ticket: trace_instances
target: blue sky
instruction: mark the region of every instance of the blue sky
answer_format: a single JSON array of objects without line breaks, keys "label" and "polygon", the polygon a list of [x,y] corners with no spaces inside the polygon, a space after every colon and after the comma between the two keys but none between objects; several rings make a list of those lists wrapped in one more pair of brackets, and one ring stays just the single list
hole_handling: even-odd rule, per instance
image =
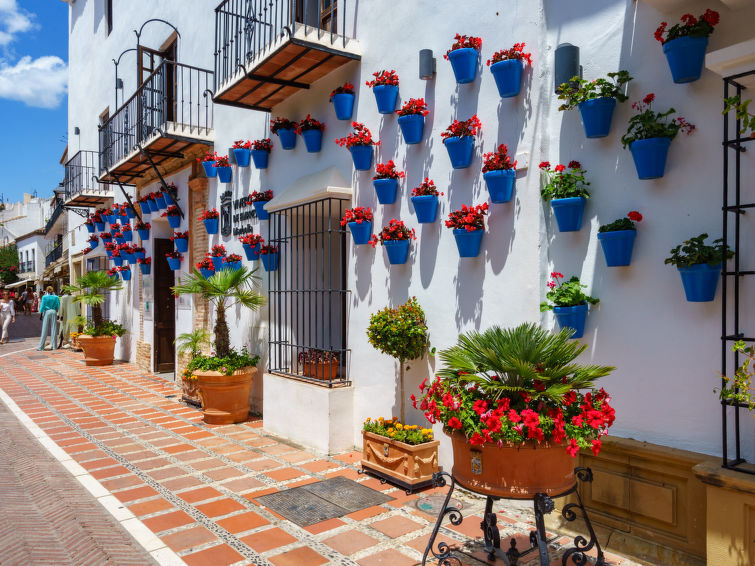
[{"label": "blue sky", "polygon": [[20,200],[24,192],[36,190],[39,196],[48,196],[63,178],[63,168],[58,162],[66,146],[67,99],[65,95],[67,80],[68,5],[60,0],[0,0],[0,121],[3,130],[0,136],[0,153],[5,156],[4,172],[0,179],[0,192],[6,202]]}]

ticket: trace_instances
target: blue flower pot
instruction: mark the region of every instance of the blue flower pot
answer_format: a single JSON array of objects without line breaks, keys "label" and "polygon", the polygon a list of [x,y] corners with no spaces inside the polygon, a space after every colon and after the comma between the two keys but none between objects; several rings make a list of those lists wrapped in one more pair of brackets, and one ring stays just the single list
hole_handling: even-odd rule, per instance
[{"label": "blue flower pot", "polygon": [[161,210],[167,208],[167,204],[164,197],[163,198],[162,194],[154,199],[157,204],[157,208]]},{"label": "blue flower pot", "polygon": [[150,211],[153,212],[158,212],[159,208],[155,199],[149,199],[147,202],[150,207]]},{"label": "blue flower pot", "polygon": [[443,142],[448,152],[453,169],[462,169],[470,166],[474,147],[474,138],[470,136],[461,137],[456,136],[447,138]]},{"label": "blue flower pot", "polygon": [[382,178],[380,179],[373,179],[373,184],[376,192],[378,203],[386,205],[395,203],[398,187],[398,179],[394,178]]},{"label": "blue flower pot", "polygon": [[181,224],[181,217],[179,216],[175,216],[169,215],[167,217],[170,227],[176,229],[174,228],[179,228]]},{"label": "blue flower pot", "polygon": [[176,251],[180,253],[188,253],[188,238],[175,238],[173,242],[174,242],[174,246]]},{"label": "blue flower pot", "polygon": [[275,271],[278,269],[279,259],[279,252],[269,253],[260,255],[262,261],[264,270],[269,272],[270,271]]},{"label": "blue flower pot", "polygon": [[432,223],[436,221],[439,201],[438,196],[434,195],[421,195],[419,196],[412,196],[410,199],[413,204],[417,218],[418,223]]},{"label": "blue flower pot", "polygon": [[112,260],[113,255],[111,251],[107,250],[106,251],[108,259]]},{"label": "blue flower pot", "polygon": [[130,264],[135,264],[136,262],[136,258],[133,253],[128,253],[124,254],[122,253],[124,260]]},{"label": "blue flower pot", "polygon": [[252,261],[257,261],[259,258],[258,252],[260,248],[260,244],[253,246],[247,244],[243,244],[243,247],[247,260]]},{"label": "blue flower pot", "polygon": [[124,258],[121,256],[116,256],[118,257],[113,257],[111,258],[115,266],[119,267],[123,265]]},{"label": "blue flower pot", "polygon": [[95,233],[96,230],[94,222],[89,224],[85,224],[86,229],[88,233],[92,234]]},{"label": "blue flower pot", "polygon": [[214,269],[200,268],[200,272],[202,276],[206,279],[208,279],[213,276],[215,272]]},{"label": "blue flower pot", "polygon": [[281,129],[276,132],[279,137],[282,149],[287,150],[292,150],[295,148],[297,135],[296,131],[292,128],[288,129]]},{"label": "blue flower pot", "polygon": [[133,234],[131,230],[126,230],[122,232],[124,241],[127,242],[132,242],[133,240]]},{"label": "blue flower pot", "polygon": [[456,80],[457,84],[465,84],[474,81],[477,69],[479,53],[477,49],[471,48],[459,48],[448,53],[448,58],[451,64]]},{"label": "blue flower pot", "polygon": [[578,107],[580,111],[585,134],[587,138],[600,138],[608,136],[610,130],[613,112],[616,106],[616,99],[612,97],[602,97],[588,100],[579,104]]},{"label": "blue flower pot", "polygon": [[480,251],[481,243],[484,230],[480,229],[469,231],[465,229],[454,229],[453,231],[460,257],[477,257]]},{"label": "blue flower pot", "polygon": [[308,153],[317,153],[321,151],[322,143],[322,130],[315,129],[302,130],[302,136],[304,140],[306,149]]},{"label": "blue flower pot", "polygon": [[503,98],[515,97],[520,93],[523,70],[524,66],[522,60],[516,59],[510,59],[495,63],[490,66],[490,71],[493,76],[500,95]]},{"label": "blue flower pot", "polygon": [[151,208],[148,203],[149,202],[139,202],[139,204],[142,214],[150,214],[151,212]]},{"label": "blue flower pot", "polygon": [[119,223],[118,218],[116,215],[112,214],[107,216],[108,222],[111,226]]},{"label": "blue flower pot", "polygon": [[607,266],[611,267],[618,266],[627,266],[630,264],[634,243],[636,236],[636,230],[619,230],[619,231],[598,232],[598,238],[601,244],[606,261]]},{"label": "blue flower pot", "polygon": [[250,161],[251,153],[250,149],[242,148],[234,148],[233,151],[235,158],[237,166],[244,168],[249,167]]},{"label": "blue flower pot", "polygon": [[242,265],[240,261],[235,261],[233,262],[225,262],[224,264],[224,268],[232,271],[236,271],[240,269]]},{"label": "blue flower pot", "polygon": [[513,168],[508,170],[497,170],[489,171],[483,174],[483,178],[489,191],[490,197],[492,203],[507,203],[511,200],[516,177],[516,172]]},{"label": "blue flower pot", "polygon": [[167,259],[170,269],[174,271],[180,270],[181,264],[181,259],[177,258],[172,258],[168,257],[165,259]]},{"label": "blue flower pot", "polygon": [[334,95],[331,100],[338,120],[351,120],[354,106],[355,95],[350,93],[340,93]]},{"label": "blue flower pot", "polygon": [[122,245],[125,244],[125,241],[123,237],[116,237],[115,240],[118,245]]},{"label": "blue flower pot", "polygon": [[151,271],[151,264],[142,264],[144,263],[140,264],[139,265],[142,275],[150,275]]},{"label": "blue flower pot", "polygon": [[230,183],[232,179],[232,168],[228,166],[229,167],[216,167],[218,174],[218,178],[219,182],[224,183]]},{"label": "blue flower pot", "polygon": [[355,169],[364,171],[371,169],[373,153],[373,149],[372,145],[355,145],[348,149],[351,153]]},{"label": "blue flower pot", "polygon": [[551,204],[557,223],[560,232],[579,231],[581,228],[582,219],[586,198],[584,197],[568,197],[570,198],[551,199]]},{"label": "blue flower pot", "polygon": [[629,147],[632,154],[639,179],[644,180],[659,178],[664,176],[669,146],[671,142],[670,138],[661,137],[657,138],[649,138],[632,142]]},{"label": "blue flower pot", "polygon": [[136,218],[136,213],[134,209],[130,206],[127,206],[125,210],[126,212],[126,217],[130,220]]},{"label": "blue flower pot", "polygon": [[101,232],[105,230],[105,222],[95,222],[94,224],[96,231],[97,231]]},{"label": "blue flower pot", "polygon": [[269,214],[264,207],[268,201],[253,201],[253,205],[257,214],[257,217],[261,220],[269,220]]},{"label": "blue flower pot", "polygon": [[224,267],[224,259],[226,259],[222,256],[212,256],[211,258],[215,271],[222,271]]},{"label": "blue flower pot", "polygon": [[214,166],[214,161],[203,161],[202,163],[205,173],[208,178],[215,178],[217,175],[217,170]]},{"label": "blue flower pot", "polygon": [[667,59],[674,83],[686,83],[695,81],[700,78],[702,71],[708,41],[708,37],[699,37],[685,36],[667,42],[663,44],[663,51]]},{"label": "blue flower pot", "polygon": [[583,337],[588,307],[587,303],[579,305],[566,307],[561,307],[557,306],[553,308],[556,320],[561,328],[573,328],[575,331],[571,338],[579,338]]},{"label": "blue flower pot", "polygon": [[411,114],[413,115],[399,116],[397,120],[401,130],[405,143],[409,145],[421,143],[423,135],[423,130],[425,118],[422,114]]},{"label": "blue flower pot", "polygon": [[97,240],[89,240],[88,242],[92,250],[96,249],[98,247],[99,241]]},{"label": "blue flower pot", "polygon": [[378,112],[382,114],[392,114],[395,110],[399,91],[398,86],[392,85],[377,85],[373,87],[373,89],[377,104]]},{"label": "blue flower pot", "polygon": [[[166,203],[168,206],[175,205],[176,201],[175,200],[170,192],[164,190],[162,193],[163,198],[164,198]],[[128,217],[133,219],[133,216]]]},{"label": "blue flower pot", "polygon": [[112,241],[112,237],[105,237],[101,236],[102,241],[105,243],[110,243]]},{"label": "blue flower pot", "polygon": [[408,258],[408,254],[410,242],[409,240],[390,240],[382,242],[388,255],[389,264],[396,265],[401,264],[405,264]]},{"label": "blue flower pot", "polygon": [[120,275],[124,281],[130,281],[131,279],[131,272],[130,270],[120,271]]},{"label": "blue flower pot", "polygon": [[267,169],[268,165],[270,152],[265,150],[251,150],[251,155],[254,165],[256,169]]},{"label": "blue flower pot", "polygon": [[217,234],[218,232],[219,218],[213,218],[211,219],[204,219],[203,221],[206,230],[208,234]]},{"label": "blue flower pot", "polygon": [[135,260],[142,259],[144,259],[146,256],[146,252],[136,252],[132,254],[134,256]]},{"label": "blue flower pot", "polygon": [[147,240],[149,239],[150,231],[149,229],[138,229],[137,231],[139,236],[142,241]]},{"label": "blue flower pot", "polygon": [[348,226],[351,231],[355,245],[360,245],[369,243],[372,230],[372,222],[362,221],[361,223],[355,222],[348,222]]},{"label": "blue flower pot", "polygon": [[113,279],[119,279],[119,274],[117,273],[113,273],[113,274],[109,276]]},{"label": "blue flower pot", "polygon": [[710,302],[714,299],[721,270],[721,263],[714,265],[700,264],[684,267],[677,267],[681,277],[687,301],[692,302]]}]

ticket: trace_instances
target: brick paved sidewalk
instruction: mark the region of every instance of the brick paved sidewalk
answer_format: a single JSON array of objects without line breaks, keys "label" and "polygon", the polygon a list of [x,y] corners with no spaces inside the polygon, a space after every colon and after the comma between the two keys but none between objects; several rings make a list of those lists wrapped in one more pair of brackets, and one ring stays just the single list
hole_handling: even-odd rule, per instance
[{"label": "brick paved sidewalk", "polygon": [[[175,386],[125,363],[102,368],[85,367],[80,353],[23,351],[0,357],[0,387],[67,453],[107,489],[188,565],[248,564],[286,566],[308,566],[321,564],[414,565],[420,561],[435,519],[416,508],[417,495],[407,496],[404,492],[357,473],[360,455],[357,451],[329,457],[314,454],[265,433],[261,420],[226,426],[206,426],[201,421],[201,412],[180,402]],[[338,476],[344,476],[394,497],[389,502],[306,527],[299,527],[260,504],[258,497]],[[444,525],[440,539],[457,544],[464,552],[464,564],[484,564],[479,525],[484,501],[457,490],[454,497],[463,500],[465,521],[460,526]],[[528,547],[532,517],[527,506],[496,506],[504,542],[515,536],[519,550]],[[610,563],[630,566],[633,562],[610,554]],[[536,556],[530,554],[520,564],[535,564]],[[553,542],[554,549],[568,540],[562,537]],[[446,490],[427,490],[426,495]]]}]

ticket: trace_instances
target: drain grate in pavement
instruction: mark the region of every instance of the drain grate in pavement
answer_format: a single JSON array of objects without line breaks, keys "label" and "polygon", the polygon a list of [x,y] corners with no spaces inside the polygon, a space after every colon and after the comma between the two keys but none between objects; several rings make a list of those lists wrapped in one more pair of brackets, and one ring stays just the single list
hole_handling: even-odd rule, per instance
[{"label": "drain grate in pavement", "polygon": [[339,476],[324,481],[256,498],[263,505],[299,526],[307,526],[344,515],[392,500],[390,496],[362,485],[346,478]]}]

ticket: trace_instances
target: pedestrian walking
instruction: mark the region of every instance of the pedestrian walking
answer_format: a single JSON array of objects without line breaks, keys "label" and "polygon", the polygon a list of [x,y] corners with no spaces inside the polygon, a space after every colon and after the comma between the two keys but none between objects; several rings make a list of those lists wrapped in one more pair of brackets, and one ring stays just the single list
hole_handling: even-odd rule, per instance
[{"label": "pedestrian walking", "polygon": [[8,334],[8,329],[10,324],[15,322],[15,313],[14,302],[10,297],[10,293],[7,289],[3,289],[0,298],[0,323],[2,326],[2,333],[0,336],[0,343],[7,343],[9,339]]},{"label": "pedestrian walking", "polygon": [[21,305],[20,305],[24,312],[25,317],[30,315],[30,309],[27,309],[27,298],[29,294],[29,290],[25,288],[21,294]]},{"label": "pedestrian walking", "polygon": [[32,307],[32,312],[34,313],[38,312],[39,306],[39,297],[36,291],[32,291],[33,302]]},{"label": "pedestrian walking", "polygon": [[48,286],[46,290],[47,294],[42,299],[40,305],[40,311],[43,322],[41,335],[38,350],[44,350],[46,340],[49,335],[51,346],[51,350],[57,350],[57,321],[58,311],[60,307],[60,298],[55,294],[52,286]]}]

